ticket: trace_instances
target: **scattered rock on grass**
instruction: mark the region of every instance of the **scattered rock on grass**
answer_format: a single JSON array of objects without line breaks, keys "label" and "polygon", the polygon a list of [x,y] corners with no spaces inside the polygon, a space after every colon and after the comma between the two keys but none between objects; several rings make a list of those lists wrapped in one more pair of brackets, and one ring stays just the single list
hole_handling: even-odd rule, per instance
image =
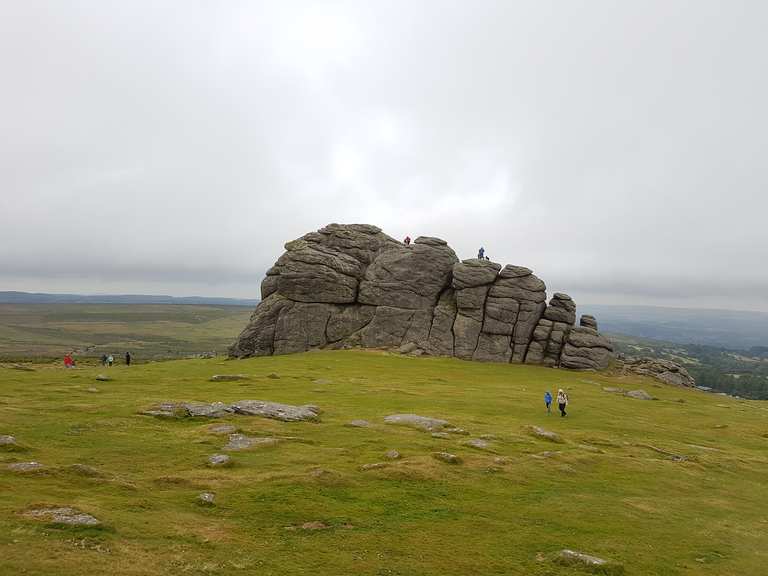
[{"label": "scattered rock on grass", "polygon": [[492,449],[488,441],[479,438],[477,439],[471,439],[465,442],[466,445],[479,450],[492,451]]},{"label": "scattered rock on grass", "polygon": [[602,387],[603,391],[611,393],[617,393],[622,394],[626,392],[623,388],[615,387]]},{"label": "scattered rock on grass", "polygon": [[637,389],[639,390],[634,390],[626,392],[625,396],[641,400],[652,400],[654,398],[645,391],[641,389]]},{"label": "scattered rock on grass", "polygon": [[529,426],[528,429],[529,433],[533,436],[541,439],[557,443],[564,443],[564,441],[560,435],[554,432],[545,429],[538,426]]},{"label": "scattered rock on grass", "polygon": [[22,514],[26,517],[58,524],[64,524],[72,526],[97,526],[101,524],[99,520],[93,516],[71,507],[41,507],[28,510]]},{"label": "scattered rock on grass", "polygon": [[273,379],[280,379],[280,376],[276,373],[271,373],[267,375],[268,378]]},{"label": "scattered rock on grass", "polygon": [[594,556],[566,549],[558,553],[554,559],[555,563],[565,566],[569,566],[583,569],[590,572],[614,576],[618,576],[624,574],[624,570],[622,565]]},{"label": "scattered rock on grass", "polygon": [[235,433],[237,430],[237,428],[230,424],[222,423],[220,424],[215,424],[211,425],[206,429],[209,433],[218,435],[231,434]]},{"label": "scattered rock on grass", "polygon": [[105,478],[107,475],[95,468],[85,464],[77,463],[71,465],[67,467],[67,470],[80,476],[91,478]]},{"label": "scattered rock on grass", "polygon": [[15,472],[26,473],[32,472],[36,472],[45,468],[41,463],[33,461],[28,462],[19,462],[8,464],[8,469]]},{"label": "scattered rock on grass", "polygon": [[494,464],[499,465],[505,465],[508,463],[508,459],[504,457],[495,457],[493,460]]},{"label": "scattered rock on grass", "polygon": [[226,466],[231,465],[232,461],[229,455],[222,454],[214,454],[209,456],[207,460],[209,466],[214,467],[222,467]]},{"label": "scattered rock on grass", "polygon": [[385,423],[410,427],[425,431],[433,432],[440,431],[451,425],[445,420],[422,416],[414,414],[394,414],[384,417]]},{"label": "scattered rock on grass", "polygon": [[450,435],[448,433],[444,432],[435,432],[431,434],[432,437],[442,439],[450,439]]},{"label": "scattered rock on grass", "polygon": [[457,464],[461,463],[461,459],[457,456],[453,454],[446,452],[432,452],[432,457],[440,461],[451,464]]},{"label": "scattered rock on grass", "polygon": [[330,527],[324,523],[320,521],[313,521],[302,524],[301,528],[304,530],[320,530],[327,529]]},{"label": "scattered rock on grass", "polygon": [[90,387],[86,389],[87,392],[92,393],[97,393],[100,391],[96,388],[94,387]]},{"label": "scattered rock on grass", "polygon": [[113,379],[107,375],[103,374],[99,374],[94,378],[98,381],[110,381]]},{"label": "scattered rock on grass", "polygon": [[247,375],[241,374],[230,374],[232,375],[224,374],[220,374],[218,375],[214,375],[208,380],[214,382],[224,382],[235,381],[248,380],[251,378]]},{"label": "scattered rock on grass", "polygon": [[346,424],[345,426],[350,427],[356,427],[360,428],[364,427],[368,427],[370,424],[367,420],[359,419],[355,419]]},{"label": "scattered rock on grass", "polygon": [[18,446],[18,445],[14,436],[8,435],[0,435],[0,446]]},{"label": "scattered rock on grass", "polygon": [[320,410],[317,406],[311,405],[296,406],[292,405],[254,400],[244,400],[232,404],[232,408],[237,414],[254,415],[284,421],[319,421]]},{"label": "scattered rock on grass", "polygon": [[274,446],[278,444],[278,439],[269,437],[251,437],[241,434],[230,434],[228,444],[224,446],[224,450],[232,451],[248,449],[254,447],[259,447]]},{"label": "scattered rock on grass", "polygon": [[461,428],[455,427],[446,427],[448,428],[444,428],[444,431],[450,434],[465,435],[469,435],[469,431],[466,430]]},{"label": "scattered rock on grass", "polygon": [[198,502],[202,505],[212,506],[215,502],[215,494],[211,492],[203,492],[198,495]]},{"label": "scattered rock on grass", "polygon": [[375,463],[371,463],[363,465],[359,468],[363,471],[371,470],[374,469],[378,469],[386,467],[388,464],[384,462],[377,462]]},{"label": "scattered rock on grass", "polygon": [[400,459],[401,458],[401,454],[398,450],[393,449],[389,450],[385,453],[385,458],[392,460]]}]

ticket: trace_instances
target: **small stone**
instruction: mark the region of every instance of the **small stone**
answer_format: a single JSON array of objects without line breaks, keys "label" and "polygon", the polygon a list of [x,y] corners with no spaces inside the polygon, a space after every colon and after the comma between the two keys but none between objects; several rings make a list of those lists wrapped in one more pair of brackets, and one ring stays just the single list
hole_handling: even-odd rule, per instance
[{"label": "small stone", "polygon": [[102,374],[98,374],[95,379],[98,381],[110,381],[112,380],[109,376]]},{"label": "small stone", "polygon": [[8,464],[8,469],[17,472],[23,473],[34,472],[42,470],[44,466],[38,462],[32,461],[28,462],[21,462]]},{"label": "small stone", "polygon": [[453,454],[446,452],[432,452],[432,457],[440,461],[451,464],[461,464],[461,459],[457,456]]},{"label": "small stone", "polygon": [[623,388],[615,387],[602,387],[603,391],[611,393],[617,393],[622,394],[626,392]]},{"label": "small stone", "polygon": [[546,430],[538,426],[530,426],[528,429],[530,434],[538,438],[549,441],[557,443],[563,443],[564,441],[561,436],[554,432]]},{"label": "small stone", "polygon": [[74,526],[97,526],[102,523],[93,516],[71,507],[47,507],[43,508],[37,508],[29,510],[22,514],[26,517],[58,524],[64,524]]},{"label": "small stone", "polygon": [[0,435],[0,446],[16,446],[17,444],[15,437],[10,435]]},{"label": "small stone", "polygon": [[389,459],[390,460],[396,460],[401,458],[401,454],[398,450],[394,449],[390,449],[392,450],[388,450],[385,454],[385,458]]},{"label": "small stone", "polygon": [[359,468],[363,471],[371,470],[374,469],[378,469],[386,467],[388,464],[384,462],[378,462],[376,463],[372,463],[363,465]]},{"label": "small stone", "polygon": [[444,429],[444,431],[450,434],[465,435],[469,435],[469,431],[466,430],[461,428],[455,427],[448,427]]},{"label": "small stone", "polygon": [[280,376],[276,373],[271,373],[267,375],[267,378],[274,379],[280,379]]},{"label": "small stone", "polygon": [[319,385],[327,385],[332,383],[332,380],[326,379],[321,379],[316,379],[312,380],[312,383]]},{"label": "small stone", "polygon": [[231,465],[232,461],[229,455],[222,454],[214,454],[209,456],[207,460],[209,466],[214,467],[222,467],[226,466]]},{"label": "small stone", "polygon": [[625,396],[641,400],[653,400],[653,397],[643,390],[639,389],[640,390],[636,390],[625,392]]},{"label": "small stone", "polygon": [[485,440],[477,438],[479,439],[472,439],[465,442],[466,445],[476,449],[483,450],[491,450],[489,442]]},{"label": "small stone", "polygon": [[103,478],[108,476],[102,472],[91,466],[79,463],[71,465],[66,469],[78,475],[90,478]]},{"label": "small stone", "polygon": [[224,382],[235,381],[248,380],[251,378],[247,375],[241,374],[233,374],[231,375],[222,374],[218,375],[213,375],[209,380],[213,382]]},{"label": "small stone", "polygon": [[224,423],[220,424],[215,424],[208,427],[207,430],[209,433],[219,435],[231,434],[236,433],[237,429],[234,425]]},{"label": "small stone", "polygon": [[439,419],[412,414],[393,414],[384,418],[385,423],[410,427],[425,431],[433,432],[442,430],[451,425],[445,420]]},{"label": "small stone", "polygon": [[448,433],[442,432],[435,432],[431,434],[432,437],[442,439],[450,439],[450,435]]},{"label": "small stone", "polygon": [[592,572],[609,575],[620,575],[625,573],[622,565],[594,556],[566,549],[559,552],[553,562],[565,566],[579,567]]},{"label": "small stone", "polygon": [[347,427],[356,427],[360,428],[367,427],[371,424],[366,420],[360,419],[355,419],[357,420],[353,420],[346,424]]},{"label": "small stone", "polygon": [[495,457],[493,460],[494,464],[502,466],[507,464],[508,463],[508,459],[504,457]]},{"label": "small stone", "polygon": [[262,447],[269,446],[274,446],[278,444],[278,439],[269,437],[251,437],[241,434],[230,434],[228,444],[224,446],[224,450],[232,451],[237,450],[243,450],[258,446]]},{"label": "small stone", "polygon": [[215,498],[215,494],[211,492],[203,492],[198,495],[198,500],[200,504],[210,506],[214,505]]},{"label": "small stone", "polygon": [[320,521],[313,521],[302,524],[301,528],[304,530],[320,530],[327,529],[330,527],[324,523]]},{"label": "small stone", "polygon": [[90,393],[98,393],[99,391],[97,388],[93,387],[88,387],[86,391]]}]

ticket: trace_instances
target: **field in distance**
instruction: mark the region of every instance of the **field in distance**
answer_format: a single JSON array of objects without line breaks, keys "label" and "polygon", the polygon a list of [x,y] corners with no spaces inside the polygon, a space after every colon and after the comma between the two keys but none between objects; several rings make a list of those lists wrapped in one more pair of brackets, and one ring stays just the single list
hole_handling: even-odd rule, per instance
[{"label": "field in distance", "polygon": [[139,361],[147,359],[177,358],[193,354],[212,352],[223,353],[246,324],[253,308],[244,306],[111,304],[0,304],[0,359],[47,358],[61,358],[65,353],[75,351],[77,357],[99,357],[103,353],[112,354],[119,358],[129,349]]},{"label": "field in distance", "polygon": [[[473,574],[574,576],[585,572],[553,563],[552,557],[565,547],[611,560],[629,576],[762,574],[766,566],[768,407],[764,403],[669,387],[642,377],[568,371],[534,366],[478,363],[442,358],[412,358],[378,352],[325,351],[227,362],[220,358],[66,370],[47,364],[30,371],[0,367],[0,435],[13,435],[16,443],[0,447],[0,574],[75,576],[101,574],[154,576],[183,574],[288,576],[307,574],[462,576]],[[215,419],[180,417],[160,418],[139,414],[153,404],[169,400],[231,403],[245,398],[320,407],[320,422],[288,422],[234,414]],[[384,423],[385,416],[396,413],[412,413],[444,419],[467,432],[438,434]],[[101,527],[72,527],[30,517],[40,507],[73,507],[102,521]],[[567,388],[571,401],[568,418],[545,414],[542,393]],[[232,438],[211,427],[227,423],[254,443],[248,450],[225,450]],[[231,456],[232,466],[212,469],[206,459],[217,453]],[[616,388],[646,390],[656,400],[642,400],[622,395]],[[560,443],[534,435],[530,425],[559,434]],[[433,457],[438,451],[454,454],[461,463],[447,463]],[[209,381],[216,374],[245,376],[235,381]],[[214,505],[202,505],[199,493],[215,493]],[[24,472],[18,465],[33,461],[43,466]],[[368,426],[349,427],[350,421],[363,419]],[[401,458],[387,459],[389,450],[398,450]]]}]

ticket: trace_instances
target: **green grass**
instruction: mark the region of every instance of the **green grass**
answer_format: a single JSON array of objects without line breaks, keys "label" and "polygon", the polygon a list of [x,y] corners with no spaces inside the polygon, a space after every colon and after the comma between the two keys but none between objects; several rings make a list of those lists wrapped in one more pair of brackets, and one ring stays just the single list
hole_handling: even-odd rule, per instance
[{"label": "green grass", "polygon": [[253,309],[238,306],[101,304],[0,304],[0,358],[60,358],[66,353],[76,351],[76,357],[99,357],[103,353],[119,356],[129,349],[139,361],[143,359],[176,358],[192,354],[215,351],[224,352],[247,322]]},{"label": "green grass", "polygon": [[[471,363],[452,359],[416,359],[374,352],[337,351],[243,360],[184,360],[110,369],[111,382],[95,382],[99,368],[66,369],[43,366],[33,373],[0,367],[0,434],[14,434],[26,451],[0,451],[0,574],[58,575],[117,574],[149,576],[185,574],[342,575],[580,575],[580,570],[556,565],[548,558],[565,547],[621,562],[629,575],[761,574],[768,559],[768,455],[768,408],[764,404],[661,386],[645,379],[513,365]],[[220,450],[227,439],[207,433],[208,420],[158,420],[136,412],[159,400],[233,401],[240,399],[262,399],[296,404],[315,403],[324,410],[321,423],[286,423],[237,415],[225,418],[247,434],[297,437],[272,447],[233,453],[234,466],[223,470],[206,468],[205,457]],[[26,519],[18,513],[39,503],[73,505],[102,519],[106,529],[78,529],[50,526]],[[443,440],[419,431],[382,424],[382,417],[399,411],[442,417],[472,433]],[[543,391],[567,387],[572,403],[568,419],[544,414]],[[602,385],[645,389],[659,400],[642,402],[602,391]],[[7,471],[6,463],[29,460],[43,462],[48,473],[24,475]],[[533,439],[524,427],[535,424],[562,434],[564,445]],[[464,440],[493,433],[495,455],[464,446]],[[360,471],[360,465],[383,461],[384,452],[395,447],[404,458],[378,470]],[[76,462],[103,470],[107,478],[87,478],[67,471]],[[217,373],[247,373],[252,380],[214,383],[207,379]],[[461,465],[443,464],[429,454],[444,449],[463,458]],[[215,507],[199,507],[195,497],[205,489],[218,494]],[[315,520],[331,528],[314,531],[291,528]],[[343,426],[357,417],[371,421],[368,430]],[[689,458],[678,463],[651,447]]]}]

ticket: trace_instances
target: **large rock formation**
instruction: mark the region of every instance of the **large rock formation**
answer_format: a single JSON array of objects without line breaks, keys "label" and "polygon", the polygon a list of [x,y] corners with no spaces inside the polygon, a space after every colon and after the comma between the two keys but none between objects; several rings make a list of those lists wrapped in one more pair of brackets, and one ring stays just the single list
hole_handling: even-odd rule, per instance
[{"label": "large rock formation", "polygon": [[469,360],[528,363],[583,369],[606,368],[613,353],[611,343],[597,332],[597,323],[592,316],[582,316],[580,326],[576,328],[576,305],[567,294],[555,293],[547,305],[545,284],[530,269],[477,259],[460,260],[444,240],[421,236],[410,245],[403,245],[372,225],[330,225],[286,244],[286,251],[268,271],[261,287],[261,299],[248,324],[229,351],[232,358],[299,352],[315,348],[395,348],[414,353],[456,357]]}]

